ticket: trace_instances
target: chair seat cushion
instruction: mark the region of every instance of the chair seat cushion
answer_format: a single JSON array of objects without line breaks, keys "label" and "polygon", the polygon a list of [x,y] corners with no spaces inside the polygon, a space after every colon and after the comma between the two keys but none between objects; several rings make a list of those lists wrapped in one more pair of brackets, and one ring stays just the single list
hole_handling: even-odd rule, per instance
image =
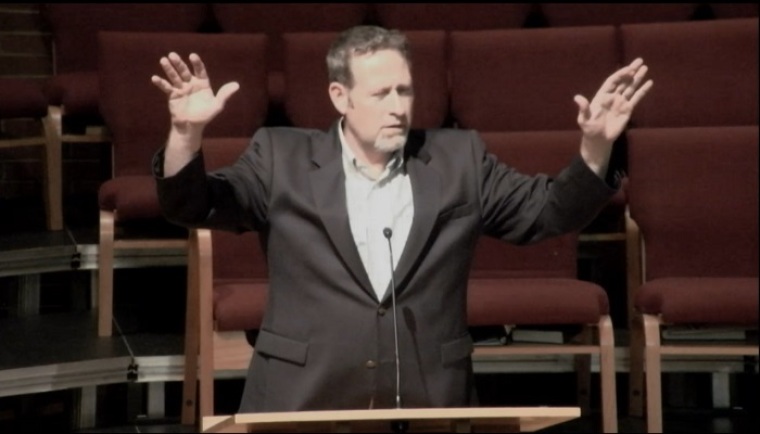
[{"label": "chair seat cushion", "polygon": [[661,315],[663,322],[677,324],[716,324],[757,325],[758,321],[759,278],[736,278],[696,277],[694,278],[665,278],[655,279],[641,286],[635,295],[635,307],[644,314]]},{"label": "chair seat cushion", "polygon": [[213,294],[215,329],[219,331],[237,331],[259,329],[261,326],[267,301],[268,284],[264,282],[248,281],[239,281],[237,282],[229,282],[215,285]]},{"label": "chair seat cushion", "polygon": [[101,210],[114,211],[118,221],[129,220],[154,219],[162,216],[158,199],[156,183],[152,176],[132,175],[113,178],[105,182],[99,189],[99,206]]},{"label": "chair seat cushion", "polygon": [[47,112],[47,103],[41,86],[31,80],[7,78],[0,78],[0,118],[33,117],[37,118],[44,117]]},{"label": "chair seat cushion", "polygon": [[512,324],[534,325],[543,324],[590,324],[598,322],[601,316],[609,314],[609,301],[604,289],[593,283],[574,279],[534,278],[515,278],[513,279],[470,279],[468,290],[468,325],[473,326]]}]

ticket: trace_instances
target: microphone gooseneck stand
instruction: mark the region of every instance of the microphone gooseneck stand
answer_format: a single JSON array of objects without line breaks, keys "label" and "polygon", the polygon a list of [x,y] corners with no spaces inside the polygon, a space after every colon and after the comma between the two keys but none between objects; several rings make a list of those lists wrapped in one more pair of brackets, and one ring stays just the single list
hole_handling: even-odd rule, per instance
[{"label": "microphone gooseneck stand", "polygon": [[[399,345],[398,340],[398,325],[396,303],[396,293],[393,262],[393,255],[391,242],[392,230],[387,227],[383,229],[383,234],[388,241],[391,272],[391,295],[393,315],[394,337],[395,360],[396,376],[396,387],[395,402],[397,410],[401,408],[400,379]],[[397,433],[407,433],[409,426],[409,421],[405,420],[393,420],[390,427],[392,432]]]}]

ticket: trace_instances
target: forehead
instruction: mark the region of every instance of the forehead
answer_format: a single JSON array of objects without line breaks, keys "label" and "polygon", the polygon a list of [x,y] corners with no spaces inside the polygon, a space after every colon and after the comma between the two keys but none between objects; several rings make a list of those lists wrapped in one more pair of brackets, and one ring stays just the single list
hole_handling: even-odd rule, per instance
[{"label": "forehead", "polygon": [[397,85],[407,85],[411,84],[411,75],[409,66],[406,60],[401,53],[396,50],[388,49],[383,49],[375,52],[352,56],[350,64],[355,86],[370,87],[381,87]]}]

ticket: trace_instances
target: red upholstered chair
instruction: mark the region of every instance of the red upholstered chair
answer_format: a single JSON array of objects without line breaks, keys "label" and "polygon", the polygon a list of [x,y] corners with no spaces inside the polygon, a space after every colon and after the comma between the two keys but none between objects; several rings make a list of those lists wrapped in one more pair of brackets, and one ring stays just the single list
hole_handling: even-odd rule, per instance
[{"label": "red upholstered chair", "polygon": [[59,141],[58,146],[66,142],[108,142],[111,138],[102,125],[102,117],[99,109],[98,60],[97,32],[102,31],[190,32],[198,31],[208,14],[207,5],[200,3],[167,3],[163,4],[121,3],[46,3],[41,5],[41,12],[52,34],[53,46],[53,75],[46,85],[50,119],[56,129],[55,139]]},{"label": "red upholstered chair", "polygon": [[[265,56],[266,35],[246,35],[182,33],[101,32],[99,36],[99,54],[100,106],[106,123],[113,136],[113,178],[104,183],[99,190],[100,222],[99,261],[99,335],[111,335],[112,323],[114,249],[133,248],[186,248],[187,231],[171,231],[161,215],[151,165],[153,155],[166,141],[170,123],[165,94],[151,83],[150,78],[153,74],[163,75],[159,62],[160,57],[174,51],[185,59],[192,52],[198,53],[205,63],[215,90],[228,81],[238,81],[241,89],[227,102],[224,112],[205,128],[204,136],[208,138],[233,137],[250,137],[263,122],[266,112]],[[138,225],[142,228],[160,226],[160,230],[129,231]],[[167,232],[173,236],[169,239],[161,232]]]},{"label": "red upholstered chair", "polygon": [[404,30],[437,30],[454,31],[517,28],[522,27],[531,11],[531,3],[393,3],[375,3],[374,8],[375,18],[382,27]]},{"label": "red upholstered chair", "polygon": [[62,197],[62,171],[61,148],[54,138],[54,127],[46,116],[47,110],[47,103],[41,85],[31,79],[11,78],[0,78],[0,120],[33,118],[40,123],[40,133],[29,137],[15,137],[0,134],[0,149],[35,146],[41,147],[44,175],[42,181],[47,230],[63,230]]},{"label": "red upholstered chair", "polygon": [[[329,99],[328,88],[329,82],[325,58],[330,45],[337,36],[337,32],[307,33],[284,34],[285,61],[284,68],[286,89],[285,96],[285,105],[286,113],[294,126],[309,128],[327,129],[340,116]],[[436,128],[444,124],[448,111],[447,55],[446,44],[446,34],[442,31],[410,31],[405,33],[409,40],[413,66],[412,71],[415,93],[413,124],[414,128]]]},{"label": "red upholstered chair", "polygon": [[[579,376],[579,394],[582,408],[587,411],[590,406],[590,355],[598,355],[601,384],[602,432],[617,432],[614,338],[608,298],[604,289],[593,283],[577,279],[577,232],[526,246],[515,246],[492,238],[482,237],[476,246],[468,290],[468,322],[471,327],[502,325],[516,326],[517,331],[523,326],[571,327],[579,329],[578,337],[564,344],[526,344],[510,343],[500,346],[476,346],[474,357],[484,360],[501,359],[505,356],[558,354],[574,355]],[[547,131],[543,132],[506,133],[493,132],[481,134],[488,150],[500,160],[526,174],[543,173],[554,176],[578,154],[581,131]]]},{"label": "red upholstered chair", "polygon": [[632,125],[639,127],[680,127],[746,125],[758,125],[758,18],[737,19],[706,20],[690,22],[624,25],[620,27],[623,46],[624,61],[630,61],[636,57],[642,57],[656,76],[655,83],[656,89],[638,106],[632,116]]},{"label": "red upholstered chair", "polygon": [[[185,369],[182,416],[182,424],[193,425],[198,414],[201,418],[214,415],[214,378],[221,372],[227,376],[244,376],[254,349],[245,337],[246,331],[259,329],[267,299],[268,274],[266,260],[258,234],[254,232],[239,234],[218,230],[198,229],[191,230],[188,261],[188,293],[185,353]],[[213,170],[233,163],[249,143],[250,138],[209,139],[204,142],[204,156],[207,170]],[[199,405],[196,405],[196,393],[199,384]]]},{"label": "red upholstered chair", "polygon": [[629,303],[636,308],[630,342],[632,406],[640,405],[642,376],[646,373],[646,402],[647,432],[662,432],[661,364],[663,359],[677,354],[680,361],[689,356],[758,356],[757,337],[749,341],[679,341],[662,339],[660,333],[669,328],[684,327],[758,329],[758,150],[760,143],[758,127],[754,126],[632,129],[629,133],[630,214],[628,219]]},{"label": "red upholstered chair", "polygon": [[269,36],[268,59],[268,91],[270,98],[270,112],[281,112],[284,99],[285,84],[283,76],[284,64],[284,52],[282,36],[284,33],[307,32],[340,32],[352,26],[362,24],[366,19],[370,7],[363,3],[324,3],[317,6],[306,3],[281,3],[212,3],[213,13],[222,31],[229,33],[265,33]]},{"label": "red upholstered chair", "polygon": [[634,3],[541,3],[540,8],[543,16],[550,27],[557,27],[599,25],[614,25],[638,23],[687,21],[691,19],[697,9],[698,3],[655,3],[644,6]]}]

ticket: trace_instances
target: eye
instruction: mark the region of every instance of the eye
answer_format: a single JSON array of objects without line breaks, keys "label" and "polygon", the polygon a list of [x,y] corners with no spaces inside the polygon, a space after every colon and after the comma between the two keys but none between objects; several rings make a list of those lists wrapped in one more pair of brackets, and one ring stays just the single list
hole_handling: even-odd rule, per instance
[{"label": "eye", "polygon": [[404,87],[399,87],[398,90],[399,95],[404,96],[412,96],[414,92],[413,91],[412,87],[402,86]]},{"label": "eye", "polygon": [[387,96],[390,92],[390,88],[384,88],[374,93],[373,96],[377,97],[378,98],[383,98]]}]

